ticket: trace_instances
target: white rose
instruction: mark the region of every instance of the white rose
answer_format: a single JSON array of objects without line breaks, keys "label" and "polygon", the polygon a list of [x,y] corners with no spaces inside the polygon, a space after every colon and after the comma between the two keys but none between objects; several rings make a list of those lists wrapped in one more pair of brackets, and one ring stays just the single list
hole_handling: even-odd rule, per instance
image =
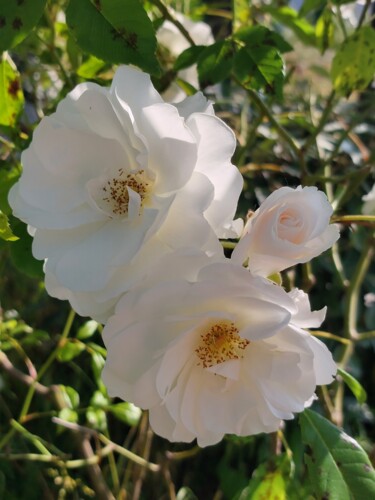
[{"label": "white rose", "polygon": [[30,233],[34,236],[33,253],[36,258],[45,259],[46,287],[51,296],[70,300],[79,313],[104,321],[121,294],[143,277],[162,255],[182,247],[199,247],[211,254],[223,253],[218,239],[233,236],[242,230],[241,221],[232,221],[242,187],[242,176],[230,161],[235,148],[235,134],[214,114],[212,105],[199,93],[176,105],[166,104],[154,88],[148,75],[129,67],[119,67],[109,90],[92,83],[80,84],[59,104],[56,113],[43,119],[36,129],[30,147],[22,153],[23,175],[10,192],[9,199],[15,215],[30,225]]},{"label": "white rose", "polygon": [[[175,59],[185,50],[191,46],[188,41],[177,27],[171,22],[166,19],[157,32],[157,38],[159,43],[166,48],[173,57]],[[178,20],[187,31],[196,45],[209,45],[215,43],[210,26],[203,22],[195,22],[180,13],[173,12],[174,17]],[[163,92],[163,98],[169,102],[176,102],[180,101],[186,97],[186,94],[175,81]],[[178,78],[187,82],[195,88],[199,88],[198,76],[196,64],[189,67],[178,72]]]},{"label": "white rose", "polygon": [[365,215],[375,215],[375,183],[372,188],[369,193],[368,193],[361,198],[364,203],[362,207],[362,213]]},{"label": "white rose", "polygon": [[111,317],[102,333],[108,353],[102,376],[110,395],[119,397],[149,411],[151,425],[156,433],[172,441],[190,442],[196,437],[200,446],[215,444],[228,432],[242,436],[276,431],[282,419],[292,419],[295,412],[301,412],[313,397],[316,385],[330,383],[337,370],[328,349],[300,326],[317,326],[325,313],[312,313],[305,295],[298,291],[288,294],[280,287],[263,278],[254,276],[242,266],[226,261],[203,266],[194,282],[179,279],[153,283],[131,291],[118,302],[115,315]]},{"label": "white rose", "polygon": [[267,276],[285,269],[298,263],[304,263],[331,247],[339,237],[338,226],[329,224],[333,210],[325,194],[314,187],[299,187],[295,189],[288,187],[283,187],[273,192],[261,205],[247,223],[242,236],[232,255],[232,260],[243,263],[248,259],[248,266],[252,272],[263,276]]}]

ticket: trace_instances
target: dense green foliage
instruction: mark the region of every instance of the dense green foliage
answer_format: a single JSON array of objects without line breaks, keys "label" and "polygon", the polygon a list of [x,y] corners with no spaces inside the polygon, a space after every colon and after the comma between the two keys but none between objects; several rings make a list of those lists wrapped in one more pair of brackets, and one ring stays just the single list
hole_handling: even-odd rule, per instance
[{"label": "dense green foliage", "polygon": [[[193,19],[203,19],[213,27],[216,42],[208,46],[195,45],[169,5],[161,1],[115,0],[11,0],[0,5],[0,182],[0,497],[6,499],[71,498],[284,499],[361,499],[375,496],[375,420],[375,300],[370,294],[375,288],[373,263],[375,215],[362,215],[362,196],[370,191],[374,182],[375,106],[371,84],[375,69],[375,33],[371,21],[371,1],[365,3],[354,27],[342,15],[348,1],[304,0],[298,12],[282,1],[194,2],[172,4]],[[235,130],[238,145],[233,161],[246,179],[238,212],[242,216],[258,207],[265,196],[280,186],[315,185],[325,191],[334,209],[333,220],[342,225],[339,243],[312,262],[282,272],[283,284],[287,289],[297,286],[309,292],[314,309],[329,306],[323,331],[313,333],[326,341],[341,369],[333,385],[321,388],[314,406],[275,434],[239,438],[231,435],[218,445],[201,450],[193,445],[172,444],[152,434],[145,414],[131,404],[109,398],[100,376],[106,354],[101,337],[102,326],[70,311],[68,304],[49,298],[44,289],[42,263],[33,258],[27,226],[12,216],[6,195],[21,173],[21,153],[31,141],[33,129],[77,83],[88,80],[107,86],[118,63],[134,64],[152,75],[155,86],[162,92],[178,76],[177,72],[196,63],[201,88],[216,101],[215,112]],[[166,18],[174,23],[189,42],[190,46],[177,59],[157,43],[156,30]],[[196,90],[180,79],[179,84],[188,94]]]}]

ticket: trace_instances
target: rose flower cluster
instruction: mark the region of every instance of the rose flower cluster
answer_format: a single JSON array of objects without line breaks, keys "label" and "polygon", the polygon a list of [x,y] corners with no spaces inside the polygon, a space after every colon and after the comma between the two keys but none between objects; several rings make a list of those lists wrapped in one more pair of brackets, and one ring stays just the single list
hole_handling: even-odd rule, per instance
[{"label": "rose flower cluster", "polygon": [[[174,104],[164,102],[146,74],[132,67],[119,67],[109,89],[93,83],[81,83],[60,102],[55,113],[42,119],[27,150],[22,153],[23,175],[10,191],[9,199],[15,215],[28,224],[35,258],[44,260],[45,284],[49,295],[68,300],[76,311],[104,323],[103,337],[108,353],[102,376],[110,394],[149,410],[150,424],[156,433],[172,441],[190,442],[196,438],[201,447],[219,442],[227,432],[242,436],[277,430],[282,419],[290,419],[312,402],[317,385],[331,383],[337,368],[327,347],[305,329],[320,327],[326,309],[312,312],[307,294],[300,290],[287,291],[268,277],[293,265],[308,261],[330,247],[340,237],[336,226],[329,224],[332,209],[325,195],[314,187],[280,188],[271,194],[243,227],[243,221],[234,219],[243,177],[230,161],[236,146],[234,133],[215,115],[212,105],[200,92]],[[240,239],[230,259],[225,257],[220,239]]]}]

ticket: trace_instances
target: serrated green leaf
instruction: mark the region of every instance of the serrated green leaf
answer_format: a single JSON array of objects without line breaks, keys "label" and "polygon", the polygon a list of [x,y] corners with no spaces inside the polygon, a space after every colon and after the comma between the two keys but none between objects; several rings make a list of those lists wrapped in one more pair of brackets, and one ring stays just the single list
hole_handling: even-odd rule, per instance
[{"label": "serrated green leaf", "polygon": [[183,51],[177,58],[175,62],[173,67],[174,71],[179,71],[188,67],[189,67],[197,62],[198,57],[201,53],[206,47],[202,45],[194,45]]},{"label": "serrated green leaf", "polygon": [[145,71],[157,75],[161,72],[155,55],[156,49],[156,38],[152,23],[139,0],[71,0],[66,13],[67,24],[82,49],[94,55],[98,58],[114,63],[134,64]]},{"label": "serrated green leaf", "polygon": [[283,61],[277,49],[270,47],[264,47],[248,48],[246,47],[239,50],[236,54],[234,60],[234,66],[233,70],[236,76],[245,87],[256,89],[265,88],[272,91],[278,95],[281,95],[282,91],[284,75],[284,66]]},{"label": "serrated green leaf", "polygon": [[19,239],[18,237],[14,235],[9,225],[9,222],[7,216],[0,211],[0,238],[6,241],[15,241]]},{"label": "serrated green leaf", "polygon": [[0,17],[0,52],[13,48],[23,40],[37,23],[42,15],[47,0],[8,0],[1,2]]},{"label": "serrated green leaf", "polygon": [[57,359],[61,362],[66,362],[70,361],[79,355],[85,348],[85,344],[68,339],[59,349],[57,355]]},{"label": "serrated green leaf", "polygon": [[108,409],[116,418],[130,426],[136,426],[138,423],[142,414],[142,410],[131,403],[127,402],[123,402],[109,406]]},{"label": "serrated green leaf", "polygon": [[20,221],[12,219],[13,232],[20,238],[10,246],[10,255],[14,265],[20,271],[33,278],[43,278],[44,275],[43,270],[43,263],[33,257],[31,248],[32,246],[32,237],[28,234],[26,225]]},{"label": "serrated green leaf", "polygon": [[334,88],[341,94],[348,96],[352,91],[365,89],[374,77],[375,69],[375,32],[372,27],[365,26],[356,31],[355,33],[342,43],[333,60],[331,70],[331,76]]},{"label": "serrated green leaf", "polygon": [[263,26],[256,26],[246,27],[239,29],[234,35],[234,40],[238,40],[246,43],[248,48],[254,48],[258,46],[268,46],[273,47],[279,50],[279,52],[284,53],[293,50],[293,47],[278,33],[267,28]]},{"label": "serrated green leaf", "polygon": [[96,321],[92,320],[85,322],[78,330],[77,334],[77,338],[81,340],[91,337],[97,330],[99,325]]},{"label": "serrated green leaf", "polygon": [[6,54],[4,54],[0,60],[0,125],[8,127],[13,127],[16,123],[18,117],[24,106],[24,97],[21,85],[20,76],[11,58]]},{"label": "serrated green leaf", "polygon": [[198,61],[198,74],[200,83],[203,88],[223,80],[228,77],[232,69],[234,49],[231,42],[226,40],[217,42],[205,48],[204,49],[199,56]]},{"label": "serrated green leaf", "polygon": [[365,452],[356,441],[319,414],[310,410],[305,410],[299,418],[302,434],[302,439],[307,448],[305,459],[307,465],[311,483],[315,490],[318,498],[328,498],[332,500],[361,500],[365,498],[375,498],[375,472]]},{"label": "serrated green leaf", "polygon": [[338,376],[339,374],[350,389],[356,398],[359,403],[362,404],[366,401],[367,397],[366,391],[363,387],[354,377],[344,370],[340,368],[338,368]]}]

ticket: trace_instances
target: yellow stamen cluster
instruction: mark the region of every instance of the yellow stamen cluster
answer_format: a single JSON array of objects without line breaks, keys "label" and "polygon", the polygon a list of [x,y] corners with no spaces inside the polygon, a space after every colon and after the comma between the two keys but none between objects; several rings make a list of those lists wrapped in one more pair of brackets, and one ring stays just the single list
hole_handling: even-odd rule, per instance
[{"label": "yellow stamen cluster", "polygon": [[236,327],[233,322],[223,321],[212,326],[200,336],[201,340],[199,346],[194,350],[199,360],[198,364],[206,368],[231,360],[243,358],[243,350],[249,345],[250,341],[242,338],[238,334],[239,331]]},{"label": "yellow stamen cluster", "polygon": [[106,185],[102,187],[105,196],[102,200],[109,204],[114,215],[121,216],[127,214],[128,211],[129,201],[128,187],[139,194],[141,199],[141,203],[143,202],[146,196],[149,183],[144,180],[144,170],[140,170],[133,174],[129,174],[125,175],[123,169],[119,169],[119,175],[107,181]]}]

